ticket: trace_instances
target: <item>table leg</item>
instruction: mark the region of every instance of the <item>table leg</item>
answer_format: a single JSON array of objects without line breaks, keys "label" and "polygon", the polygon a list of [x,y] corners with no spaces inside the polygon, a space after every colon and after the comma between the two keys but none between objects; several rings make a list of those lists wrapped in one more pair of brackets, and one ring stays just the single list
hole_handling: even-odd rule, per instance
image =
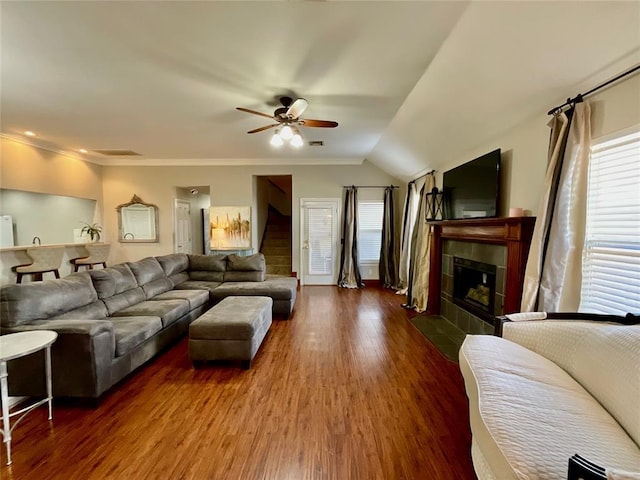
[{"label": "table leg", "polygon": [[48,410],[49,414],[48,419],[51,420],[53,415],[52,402],[52,385],[51,362],[51,346],[48,346],[45,350],[45,360],[46,378],[46,382],[48,405]]},{"label": "table leg", "polygon": [[7,363],[3,361],[0,364],[0,388],[2,407],[3,429],[2,428],[3,440],[6,445],[7,453],[7,465],[11,465],[11,432],[9,414],[8,397],[8,385],[7,380],[8,376],[7,369]]}]

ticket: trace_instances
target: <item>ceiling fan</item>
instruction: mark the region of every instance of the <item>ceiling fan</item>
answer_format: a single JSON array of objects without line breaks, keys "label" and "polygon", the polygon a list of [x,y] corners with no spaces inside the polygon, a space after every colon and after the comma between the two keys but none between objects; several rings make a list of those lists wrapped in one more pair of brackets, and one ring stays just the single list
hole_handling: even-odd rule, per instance
[{"label": "ceiling fan", "polygon": [[338,126],[338,123],[334,121],[307,119],[299,118],[308,106],[307,100],[303,98],[299,98],[294,101],[291,97],[285,96],[279,98],[282,107],[277,108],[272,115],[241,107],[235,107],[240,111],[269,118],[277,122],[272,124],[251,130],[246,133],[251,134],[256,133],[276,127],[280,127],[273,136],[271,142],[275,146],[279,146],[283,144],[283,140],[290,140],[293,146],[302,146],[302,138],[298,126],[326,128],[334,128]]}]

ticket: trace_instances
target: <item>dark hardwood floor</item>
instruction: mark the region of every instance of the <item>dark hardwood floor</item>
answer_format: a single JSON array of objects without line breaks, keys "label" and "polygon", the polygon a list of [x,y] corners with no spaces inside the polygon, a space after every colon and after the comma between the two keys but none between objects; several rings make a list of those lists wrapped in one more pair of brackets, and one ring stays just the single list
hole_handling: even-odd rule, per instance
[{"label": "dark hardwood floor", "polygon": [[4,479],[318,479],[475,479],[471,465],[467,402],[458,366],[445,358],[406,318],[411,314],[400,307],[404,297],[376,288],[351,290],[328,287],[302,287],[291,321],[275,321],[249,371],[233,365],[211,365],[195,371],[190,365],[185,338],[117,386],[94,408],[56,403],[53,422],[48,423],[44,406],[28,415],[14,430],[13,465],[7,468],[3,444],[0,477]]}]

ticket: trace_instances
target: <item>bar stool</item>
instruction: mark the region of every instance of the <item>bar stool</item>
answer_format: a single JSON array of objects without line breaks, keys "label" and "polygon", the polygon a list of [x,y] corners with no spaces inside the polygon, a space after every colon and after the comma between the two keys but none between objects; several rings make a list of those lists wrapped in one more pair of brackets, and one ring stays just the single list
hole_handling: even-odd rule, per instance
[{"label": "bar stool", "polygon": [[72,259],[71,262],[74,266],[74,272],[78,271],[79,267],[84,266],[89,268],[87,269],[93,269],[93,265],[101,264],[105,269],[110,250],[110,244],[86,244],[85,247],[89,254],[89,256]]},{"label": "bar stool", "polygon": [[33,275],[35,281],[42,281],[43,277],[43,273],[53,272],[56,278],[60,278],[59,271],[64,252],[64,247],[39,247],[26,248],[26,253],[34,262],[28,265],[21,265],[14,268],[17,274],[17,284],[21,283],[23,275],[28,274]]}]

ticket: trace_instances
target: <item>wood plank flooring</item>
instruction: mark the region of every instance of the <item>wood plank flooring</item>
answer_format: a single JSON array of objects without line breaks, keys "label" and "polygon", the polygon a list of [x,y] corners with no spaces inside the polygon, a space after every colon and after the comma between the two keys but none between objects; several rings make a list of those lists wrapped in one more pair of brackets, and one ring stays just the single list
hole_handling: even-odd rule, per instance
[{"label": "wood plank flooring", "polygon": [[57,402],[52,423],[47,422],[45,407],[32,412],[14,429],[13,465],[7,468],[3,444],[0,479],[287,479],[296,480],[319,479],[475,479],[471,465],[467,402],[458,366],[447,360],[406,318],[412,314],[399,307],[405,297],[377,288],[350,290],[331,287],[301,287],[291,321],[275,320],[250,370],[243,370],[235,365],[211,365],[195,371],[188,360],[186,338],[116,386],[96,409]]}]

